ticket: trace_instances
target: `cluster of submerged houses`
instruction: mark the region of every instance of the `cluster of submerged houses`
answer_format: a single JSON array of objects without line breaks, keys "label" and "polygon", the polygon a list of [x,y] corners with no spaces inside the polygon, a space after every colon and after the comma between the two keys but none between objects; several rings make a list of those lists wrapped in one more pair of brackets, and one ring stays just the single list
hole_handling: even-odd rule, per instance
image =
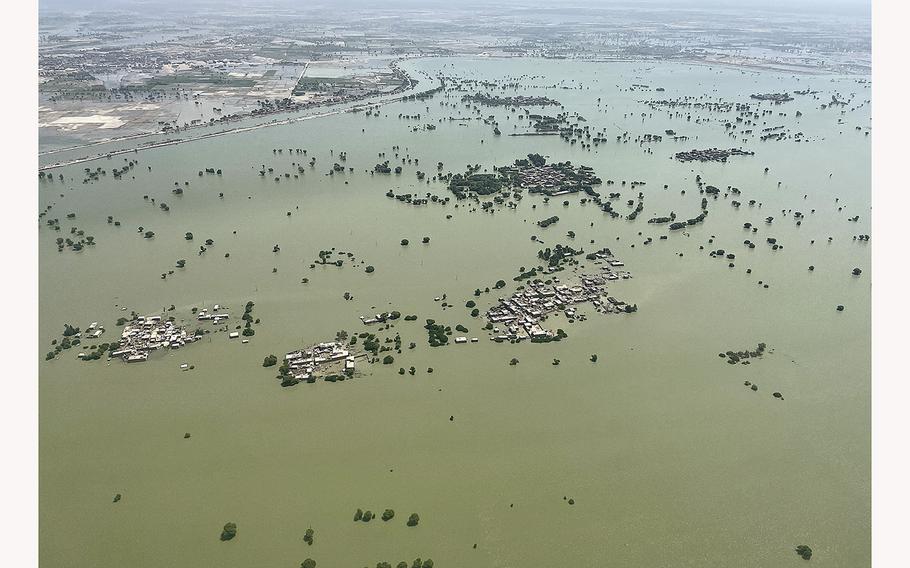
[{"label": "cluster of submerged houses", "polygon": [[[595,185],[601,184],[601,180],[595,174],[593,168],[586,166],[580,166],[576,168],[567,163],[561,164],[549,164],[541,166],[532,166],[520,169],[517,173],[518,185],[532,193],[541,193],[551,196],[558,196],[578,192]],[[503,174],[513,168],[502,168]]]},{"label": "cluster of submerged houses", "polygon": [[462,102],[471,103],[476,103],[489,106],[509,106],[513,107],[530,106],[540,106],[559,105],[559,102],[544,96],[511,96],[503,97],[481,93],[475,93],[462,96]]},{"label": "cluster of submerged houses", "polygon": [[286,354],[285,361],[289,373],[298,381],[315,382],[317,375],[324,376],[352,376],[355,369],[355,356],[340,342],[322,342],[307,349],[294,351]]},{"label": "cluster of submerged houses", "polygon": [[397,319],[398,316],[393,312],[384,312],[382,313],[375,314],[372,316],[360,316],[360,319],[364,325],[369,325],[379,323],[384,323],[389,320]]},{"label": "cluster of submerged houses", "polygon": [[121,358],[128,363],[147,361],[150,352],[161,348],[170,349],[177,349],[188,343],[196,341],[199,337],[187,333],[185,329],[168,320],[162,320],[161,316],[139,316],[124,327],[118,349],[112,352],[112,356]]},{"label": "cluster of submerged houses", "polygon": [[[548,285],[538,281],[529,283],[525,288],[516,292],[508,298],[499,298],[499,304],[488,310],[486,315],[489,322],[495,326],[493,330],[494,334],[491,339],[495,341],[510,341],[528,339],[535,341],[548,341],[557,337],[558,333],[543,327],[542,322],[551,314],[560,311],[570,320],[584,320],[584,315],[577,312],[577,305],[590,302],[598,313],[616,313],[626,311],[624,302],[613,297],[606,297],[606,285],[609,280],[629,277],[628,273],[615,273],[606,265],[604,274],[588,275],[581,275],[579,283],[572,285],[556,283]],[[609,261],[622,265],[621,261]]]},{"label": "cluster of submerged houses", "polygon": [[83,335],[88,338],[99,338],[104,332],[104,326],[99,324],[98,322],[92,322],[87,328],[85,334],[78,334]]},{"label": "cluster of submerged houses", "polygon": [[197,321],[212,321],[213,324],[217,324],[224,320],[229,319],[229,315],[219,304],[215,304],[210,314],[207,309],[202,309],[197,312]]},{"label": "cluster of submerged houses", "polygon": [[714,148],[709,149],[684,151],[675,153],[675,158],[680,161],[685,162],[691,161],[708,162],[726,162],[730,156],[749,156],[754,155],[754,152],[743,150],[739,148],[722,149]]},{"label": "cluster of submerged houses", "polygon": [[[162,320],[162,316],[156,315],[139,316],[124,326],[118,348],[110,354],[115,357],[120,357],[128,363],[147,361],[150,352],[159,349],[177,349],[198,340],[200,336],[194,333],[188,333],[184,327],[179,326],[169,319]],[[197,321],[210,321],[215,325],[230,317],[217,303],[210,312],[206,309],[200,310],[197,314]]]}]

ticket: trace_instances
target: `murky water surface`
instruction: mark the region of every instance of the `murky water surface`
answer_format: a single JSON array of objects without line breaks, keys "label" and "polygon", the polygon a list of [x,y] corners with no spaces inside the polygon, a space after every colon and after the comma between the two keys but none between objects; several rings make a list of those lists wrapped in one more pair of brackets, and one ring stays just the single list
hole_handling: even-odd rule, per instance
[{"label": "murky water surface", "polygon": [[[528,125],[505,107],[481,109],[481,116],[496,115],[503,136],[481,121],[447,121],[471,115],[456,93],[384,106],[380,118],[346,114],[130,154],[139,164],[120,181],[109,175],[124,155],[61,168],[66,182],[39,183],[39,205],[61,220],[64,231],[40,230],[40,342],[43,353],[67,322],[84,327],[94,320],[106,324],[105,342],[117,337],[120,307],[152,314],[173,303],[178,320],[189,320],[191,306],[230,305],[236,317],[250,299],[261,322],[248,345],[217,332],[179,351],[153,354],[147,364],[77,360],[77,347],[40,366],[40,548],[44,567],[295,566],[310,556],[321,566],[356,567],[431,557],[437,566],[784,566],[801,564],[795,545],[810,544],[815,568],[870,565],[870,246],[852,237],[870,232],[870,139],[861,132],[869,123],[868,88],[849,77],[801,76],[668,64],[432,59],[409,62],[409,68],[492,81],[514,78],[522,86],[496,93],[546,95],[585,117],[592,130],[606,128],[608,142],[588,151],[554,137],[507,137]],[[592,251],[608,245],[635,277],[611,285],[610,294],[639,305],[636,314],[603,316],[587,308],[587,322],[555,321],[570,337],[553,344],[495,344],[463,305],[474,293],[504,278],[507,288],[475,298],[483,310],[514,289],[519,268],[539,265],[531,236]],[[415,171],[462,172],[467,164],[504,165],[531,152],[591,166],[622,195],[617,211],[642,190],[646,207],[636,222],[610,218],[591,203],[527,195],[516,209],[482,213],[468,202],[411,206],[385,196],[386,191],[450,195],[443,183],[417,181]],[[262,358],[333,338],[337,330],[364,331],[358,318],[387,308],[420,317],[382,333],[418,344],[389,366],[360,364],[355,380],[281,388]],[[779,106],[758,121],[803,133],[810,141],[748,141],[755,154],[709,164],[671,160],[677,150],[741,145],[722,125],[736,115],[693,111],[691,122],[650,109],[640,101],[695,95],[746,103],[750,94],[807,89],[820,91]],[[712,185],[743,192],[710,201],[708,220],[683,234],[646,221],[674,210],[683,220],[701,212],[695,175]],[[429,348],[424,319],[467,326],[480,343]],[[57,251],[54,240],[72,225],[95,237],[97,245],[78,253]],[[728,365],[717,352],[754,348],[760,341],[773,351],[748,365]],[[401,175],[369,175],[377,161],[394,158],[393,144],[420,164],[405,164]],[[667,128],[689,137],[688,142],[615,143],[616,135],[662,134]],[[356,263],[310,269],[320,250],[354,252]],[[391,522],[353,523],[356,508],[397,511]],[[297,180],[257,175],[262,163],[282,176],[311,157],[318,162]],[[833,93],[857,93],[849,107],[821,109]],[[354,173],[325,176],[341,150]],[[217,537],[226,521],[238,523],[238,538],[225,544]],[[108,169],[101,181],[83,185],[83,168]],[[735,268],[707,253],[717,247],[736,254]],[[272,154],[278,148],[307,148],[308,156]],[[534,223],[553,214],[561,221],[544,230]],[[313,547],[301,540],[308,526],[317,532]],[[412,511],[421,515],[418,528],[403,523]],[[215,242],[202,257],[195,252],[207,237]],[[222,168],[224,175],[196,175],[204,167]],[[188,266],[162,280],[180,257]],[[781,209],[804,212],[801,225]],[[412,127],[430,123],[437,130],[412,132]],[[170,205],[165,213],[142,196]],[[648,182],[634,190],[620,180]],[[191,182],[181,197],[170,189]],[[445,294],[453,309],[433,300]],[[416,376],[396,372],[414,365]],[[785,247],[771,250],[769,236]]]}]

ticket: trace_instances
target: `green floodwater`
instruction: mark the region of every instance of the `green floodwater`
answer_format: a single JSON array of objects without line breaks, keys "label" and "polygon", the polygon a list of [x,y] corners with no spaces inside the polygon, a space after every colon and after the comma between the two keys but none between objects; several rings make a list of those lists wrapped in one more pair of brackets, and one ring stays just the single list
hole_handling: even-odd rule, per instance
[{"label": "green floodwater", "polygon": [[[586,118],[594,131],[606,126],[609,142],[589,151],[554,137],[508,137],[516,117],[504,107],[480,111],[497,116],[503,137],[481,121],[437,123],[437,119],[470,114],[457,93],[384,106],[380,118],[346,114],[128,154],[140,164],[119,182],[109,174],[125,156],[63,167],[66,183],[39,182],[39,205],[61,220],[62,233],[40,226],[40,561],[46,567],[297,566],[309,556],[321,567],[360,567],[430,556],[438,567],[599,566],[802,566],[794,546],[811,545],[813,567],[870,566],[870,245],[852,238],[870,232],[870,139],[854,126],[869,127],[869,107],[820,110],[833,93],[856,93],[855,104],[871,96],[853,77],[805,76],[659,63],[586,63],[546,60],[430,59],[409,62],[410,68],[487,80],[515,79],[522,87],[496,93],[547,95]],[[548,321],[570,335],[559,344],[495,344],[463,305],[475,290],[505,279],[508,287],[475,298],[482,311],[515,289],[519,268],[539,265],[531,236],[592,251],[608,245],[635,278],[611,284],[610,294],[639,305],[636,314],[601,315],[588,308],[585,322]],[[531,152],[590,166],[606,181],[599,192],[622,192],[618,212],[642,190],[646,207],[635,222],[610,218],[578,195],[550,200],[527,194],[517,209],[483,213],[471,202],[411,206],[384,196],[387,191],[450,195],[442,183],[417,183],[415,170],[463,172],[466,164],[504,165]],[[119,337],[120,307],[153,314],[174,303],[178,320],[189,320],[191,306],[229,305],[235,323],[249,299],[262,322],[247,345],[216,332],[179,351],[154,353],[146,364],[77,360],[78,346],[47,363],[42,357],[67,322],[84,327],[94,320],[106,324],[105,342]],[[281,388],[261,359],[365,328],[357,318],[385,309],[417,314],[419,321],[394,323],[406,347],[391,366],[359,364],[356,380]],[[774,108],[762,121],[805,133],[812,141],[748,142],[756,154],[708,164],[668,159],[680,149],[739,146],[722,125],[736,115],[693,111],[692,122],[649,109],[638,101],[692,95],[747,102],[750,93],[805,89],[821,91]],[[676,211],[683,220],[701,211],[695,175],[718,187],[737,186],[743,193],[710,201],[706,223],[673,233],[646,220]],[[429,348],[424,319],[467,326],[480,343]],[[368,175],[381,151],[394,162],[393,145],[421,161],[397,176]],[[74,225],[96,238],[95,248],[58,253],[54,241]],[[616,134],[662,133],[671,128],[691,138],[644,145],[614,143]],[[773,351],[749,365],[728,365],[717,352],[754,348],[760,341]],[[309,268],[319,249],[353,251],[358,265]],[[299,180],[258,176],[261,163],[281,174],[312,156],[318,160]],[[356,508],[397,511],[392,522],[353,523]],[[346,151],[351,174],[329,176],[331,151]],[[217,538],[225,522],[237,522],[238,537],[226,544]],[[108,169],[101,181],[83,185],[83,167]],[[716,247],[736,254],[735,268],[706,254]],[[307,148],[309,156],[272,155],[277,147]],[[633,83],[664,87],[666,92],[624,90]],[[170,194],[175,181],[191,181],[182,197]],[[187,258],[187,267],[162,280],[178,258]],[[561,221],[544,230],[534,223],[553,214]],[[142,199],[145,194],[171,205],[168,213]],[[203,257],[194,253],[207,237],[216,242]],[[223,175],[196,176],[203,167],[222,168]],[[806,213],[801,227],[782,208]],[[313,547],[301,540],[307,527],[316,530]],[[410,512],[420,513],[418,527],[404,526]],[[433,298],[445,295],[455,307],[444,310]],[[435,131],[410,132],[422,123],[438,124]],[[148,241],[136,232],[139,225],[157,234]],[[771,251],[767,238],[776,237],[784,249]],[[634,190],[619,180],[648,182]],[[562,82],[582,89],[544,88]],[[413,364],[416,376],[396,372]],[[421,121],[397,118],[420,112]]]}]

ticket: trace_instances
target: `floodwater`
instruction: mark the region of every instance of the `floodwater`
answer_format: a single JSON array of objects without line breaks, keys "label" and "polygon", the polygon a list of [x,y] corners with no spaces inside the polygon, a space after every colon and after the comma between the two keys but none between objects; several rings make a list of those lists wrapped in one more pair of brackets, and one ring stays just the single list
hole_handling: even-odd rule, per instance
[{"label": "floodwater", "polygon": [[[381,118],[344,114],[128,154],[140,163],[121,181],[110,176],[124,155],[61,168],[66,183],[39,182],[39,205],[61,220],[62,233],[40,226],[40,344],[43,354],[68,322],[85,329],[92,320],[106,324],[105,342],[119,337],[115,319],[130,312],[157,313],[173,303],[178,320],[189,320],[191,306],[229,305],[237,319],[246,300],[255,301],[256,335],[245,345],[220,332],[178,351],[154,353],[146,364],[77,360],[77,347],[40,366],[40,556],[42,565],[94,567],[297,566],[309,556],[321,566],[357,567],[429,557],[440,567],[585,566],[759,567],[801,565],[793,547],[808,543],[815,568],[869,566],[870,555],[870,246],[852,236],[870,233],[870,139],[854,126],[869,127],[869,108],[820,109],[835,91],[869,99],[869,89],[851,77],[804,76],[664,63],[588,63],[546,60],[432,59],[408,62],[411,67],[489,81],[525,75],[516,94],[548,95],[586,118],[593,131],[606,127],[608,142],[588,151],[554,137],[509,137],[516,116],[505,107],[480,109],[497,117],[503,136],[481,121],[437,121],[470,114],[457,93],[383,106]],[[495,344],[463,303],[474,298],[482,311],[515,289],[519,268],[536,266],[538,249],[559,243],[594,251],[607,245],[635,277],[611,284],[609,293],[639,306],[635,314],[603,315],[586,308],[587,322],[549,321],[570,336],[557,344]],[[578,195],[549,199],[527,194],[517,209],[483,213],[470,202],[412,206],[384,196],[387,191],[450,195],[443,184],[418,182],[414,171],[461,173],[467,164],[503,165],[532,152],[591,166],[606,181],[599,192],[622,192],[617,211],[643,191],[646,208],[635,222],[610,218]],[[418,322],[397,321],[381,338],[400,333],[405,347],[392,366],[358,363],[357,379],[281,388],[262,358],[365,329],[357,317],[387,309],[418,315]],[[821,91],[775,107],[762,121],[804,133],[813,141],[749,141],[755,156],[734,156],[725,164],[670,160],[681,149],[739,146],[722,125],[736,115],[694,111],[691,123],[636,101],[695,95],[749,103],[749,94],[808,88]],[[695,174],[711,185],[739,187],[743,194],[710,200],[706,222],[675,233],[646,220],[676,211],[683,220],[701,211]],[[467,326],[480,343],[430,348],[424,319]],[[75,225],[98,242],[82,252],[57,252],[54,239]],[[395,163],[393,144],[420,162],[397,176],[364,173],[385,158]],[[749,365],[728,365],[717,353],[753,348],[761,341],[772,351]],[[662,134],[666,128],[690,137],[688,142],[615,143],[615,135]],[[310,269],[320,249],[354,252],[356,263]],[[281,175],[314,156],[318,164],[296,180],[257,175],[262,163]],[[352,522],[356,508],[396,511],[393,521]],[[342,150],[353,173],[325,175]],[[84,166],[109,170],[97,183],[82,184]],[[736,254],[735,266],[707,254],[717,247]],[[220,542],[221,527],[235,521],[238,538]],[[472,296],[499,279],[509,282],[505,290]],[[278,148],[307,148],[308,156],[272,154]],[[625,90],[633,83],[664,87],[666,92]],[[553,214],[561,220],[544,230],[534,223]],[[207,237],[215,242],[202,257],[194,253]],[[308,526],[316,530],[313,547],[301,540]],[[204,167],[222,168],[224,175],[196,175]],[[418,527],[404,526],[411,512],[421,515]],[[436,131],[410,131],[424,122],[438,125]],[[161,278],[182,257],[188,266]],[[783,208],[806,214],[800,226]],[[142,195],[170,205],[164,213]],[[420,121],[399,119],[398,114],[422,114]],[[634,190],[620,180],[648,182]],[[170,192],[189,180],[182,197]],[[396,372],[414,365],[416,376]],[[137,227],[157,234],[144,240]],[[769,236],[785,247],[771,250]]]}]

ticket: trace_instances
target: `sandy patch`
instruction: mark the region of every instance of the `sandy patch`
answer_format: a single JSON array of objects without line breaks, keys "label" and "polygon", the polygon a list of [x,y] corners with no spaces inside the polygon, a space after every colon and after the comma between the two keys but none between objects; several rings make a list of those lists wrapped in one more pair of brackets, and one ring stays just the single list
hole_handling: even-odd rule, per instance
[{"label": "sandy patch", "polygon": [[76,128],[85,125],[96,125],[101,129],[109,129],[118,128],[126,123],[119,116],[108,116],[95,114],[87,116],[68,116],[59,118],[50,123],[50,125],[63,127]]}]

